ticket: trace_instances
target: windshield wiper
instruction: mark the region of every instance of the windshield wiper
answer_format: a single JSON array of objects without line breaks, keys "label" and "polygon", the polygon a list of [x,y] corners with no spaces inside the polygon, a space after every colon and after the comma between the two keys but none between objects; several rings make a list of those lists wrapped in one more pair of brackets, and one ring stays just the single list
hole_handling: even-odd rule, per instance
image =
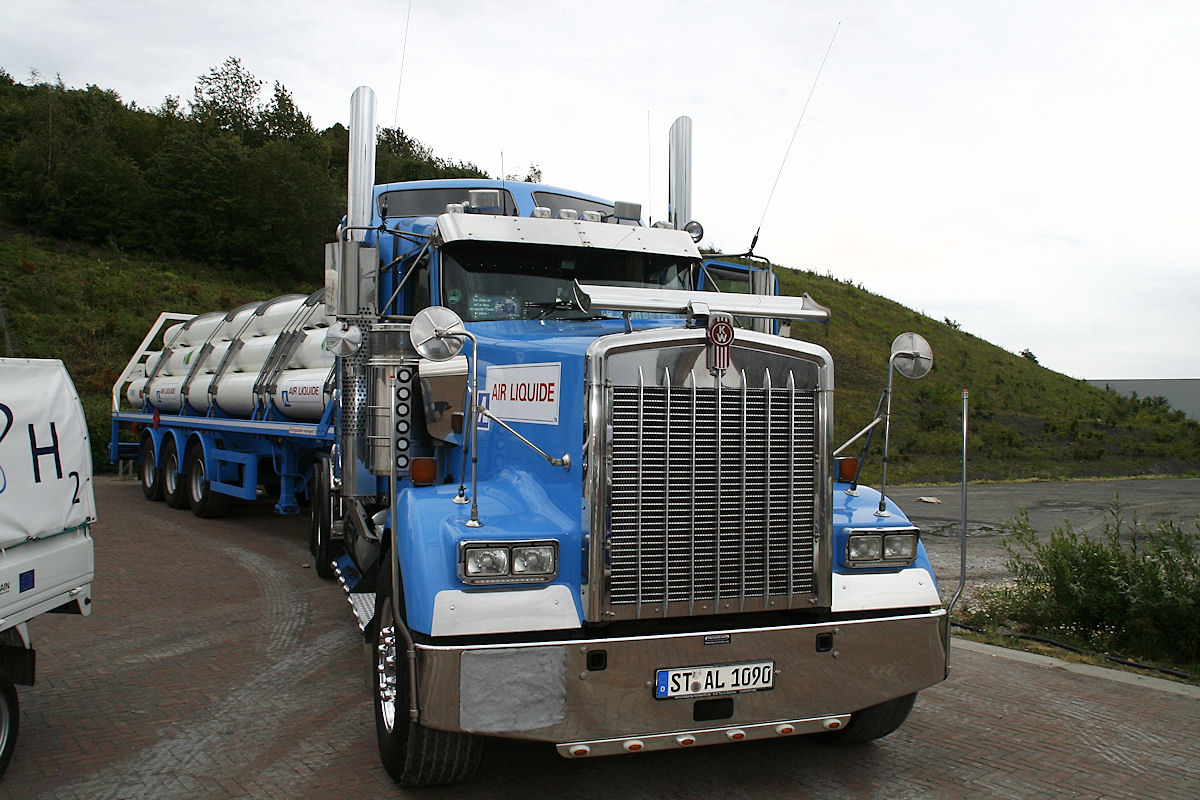
[{"label": "windshield wiper", "polygon": [[540,313],[533,319],[542,319],[556,311],[562,311],[579,312],[585,314],[581,319],[594,319],[599,317],[582,308],[572,300],[556,299],[552,301],[525,301],[523,305],[526,309],[533,308],[539,309]]}]

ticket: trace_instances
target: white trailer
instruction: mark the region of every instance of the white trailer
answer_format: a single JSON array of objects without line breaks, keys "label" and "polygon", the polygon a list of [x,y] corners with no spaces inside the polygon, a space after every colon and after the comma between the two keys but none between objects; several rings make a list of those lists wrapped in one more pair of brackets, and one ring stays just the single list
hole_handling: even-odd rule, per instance
[{"label": "white trailer", "polygon": [[0,358],[0,775],[10,761],[18,732],[19,710],[15,684],[33,685],[35,676],[35,652],[31,644],[28,622],[49,611],[90,616],[94,558],[90,526],[96,519],[89,438],[83,410],[74,386],[61,361]]}]

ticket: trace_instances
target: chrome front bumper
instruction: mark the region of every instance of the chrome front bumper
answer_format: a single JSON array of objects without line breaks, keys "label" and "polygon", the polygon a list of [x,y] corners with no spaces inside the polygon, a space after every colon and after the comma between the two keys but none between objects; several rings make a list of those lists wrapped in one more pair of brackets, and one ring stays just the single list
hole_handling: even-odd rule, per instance
[{"label": "chrome front bumper", "polygon": [[[750,739],[834,729],[844,725],[850,713],[928,687],[946,677],[945,611],[844,622],[657,636],[541,642],[533,644],[445,647],[417,645],[420,723],[433,728],[555,743],[564,756],[596,755]],[[713,698],[655,699],[653,682],[658,669],[758,661],[774,660],[776,674],[773,689]]]}]

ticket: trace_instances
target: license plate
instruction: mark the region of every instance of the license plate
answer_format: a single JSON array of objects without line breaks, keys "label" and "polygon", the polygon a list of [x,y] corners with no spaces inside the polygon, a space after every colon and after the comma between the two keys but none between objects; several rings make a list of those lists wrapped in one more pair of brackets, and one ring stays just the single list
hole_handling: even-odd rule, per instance
[{"label": "license plate", "polygon": [[750,692],[773,688],[774,661],[757,661],[730,664],[661,669],[656,672],[655,698],[662,699],[692,697]]}]

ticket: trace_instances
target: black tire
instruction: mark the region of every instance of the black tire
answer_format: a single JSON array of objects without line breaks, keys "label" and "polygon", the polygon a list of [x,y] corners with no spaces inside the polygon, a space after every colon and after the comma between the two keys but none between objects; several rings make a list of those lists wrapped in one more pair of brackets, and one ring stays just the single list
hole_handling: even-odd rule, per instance
[{"label": "black tire", "polygon": [[161,471],[156,463],[153,440],[150,436],[146,436],[142,441],[139,451],[139,477],[143,493],[146,499],[152,501],[159,501],[163,499],[163,491],[161,475]]},{"label": "black tire", "polygon": [[343,543],[333,540],[332,522],[333,518],[333,500],[330,486],[329,461],[327,457],[318,457],[313,467],[309,488],[310,529],[309,536],[309,547],[314,559],[316,573],[323,579],[331,579],[336,576],[332,563],[344,553]]},{"label": "black tire", "polygon": [[186,486],[187,500],[194,514],[202,518],[214,518],[222,516],[228,508],[229,496],[212,490],[207,476],[203,448],[198,444],[189,448],[186,466]]},{"label": "black tire", "polygon": [[917,696],[916,692],[852,713],[848,726],[838,731],[821,735],[822,740],[841,745],[863,743],[887,736],[900,727],[908,717]]},{"label": "black tire", "polygon": [[188,500],[186,490],[185,481],[180,471],[179,454],[173,437],[168,436],[164,442],[162,448],[161,467],[160,471],[163,497],[168,506],[175,509],[187,508]]},{"label": "black tire", "polygon": [[5,671],[0,668],[0,776],[4,773],[11,759],[17,739],[19,726],[19,704],[15,686]]},{"label": "black tire", "polygon": [[376,599],[376,617],[371,628],[375,683],[373,691],[377,737],[381,762],[393,780],[403,786],[425,786],[462,782],[474,777],[482,754],[482,737],[427,728],[409,718],[409,675],[404,641],[397,631],[394,618],[390,577],[381,574]]}]

